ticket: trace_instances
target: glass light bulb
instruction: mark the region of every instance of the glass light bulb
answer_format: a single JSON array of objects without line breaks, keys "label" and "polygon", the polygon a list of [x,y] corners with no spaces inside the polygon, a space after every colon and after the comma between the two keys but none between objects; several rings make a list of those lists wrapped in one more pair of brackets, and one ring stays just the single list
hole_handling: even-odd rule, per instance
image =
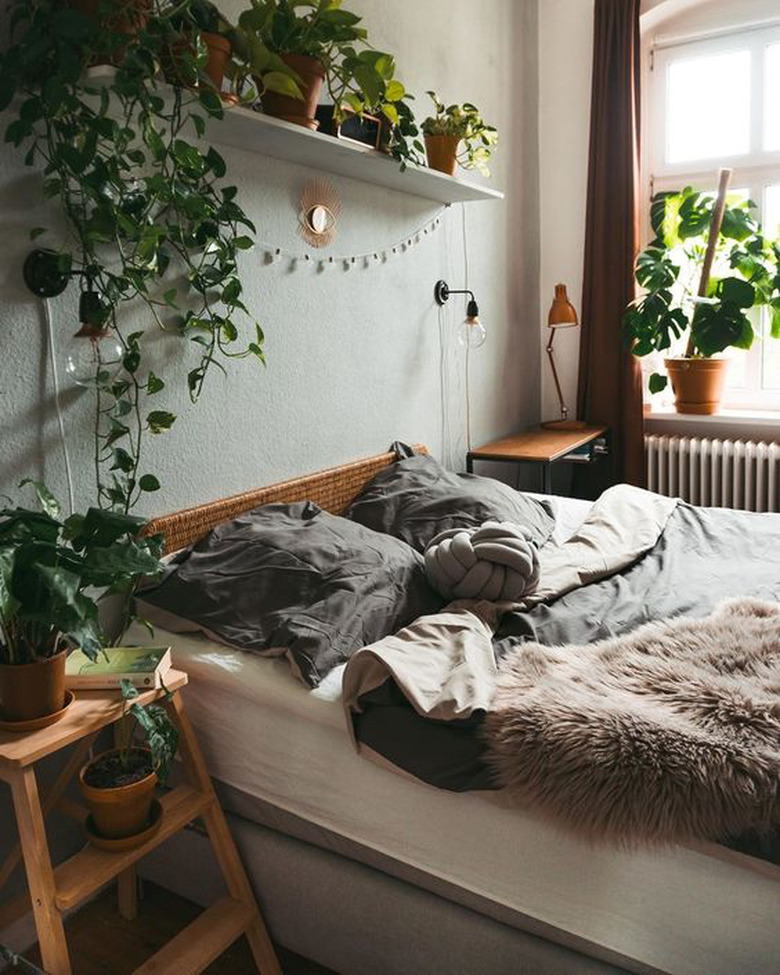
[{"label": "glass light bulb", "polygon": [[93,330],[91,334],[81,329],[71,337],[64,350],[65,371],[73,383],[85,387],[94,387],[98,381],[107,381],[114,377],[121,367],[124,352],[122,344],[115,335],[110,332],[100,333]]},{"label": "glass light bulb", "polygon": [[460,326],[458,332],[458,338],[460,343],[464,346],[474,349],[481,347],[485,342],[487,335],[486,329],[480,320],[478,316],[467,316]]}]

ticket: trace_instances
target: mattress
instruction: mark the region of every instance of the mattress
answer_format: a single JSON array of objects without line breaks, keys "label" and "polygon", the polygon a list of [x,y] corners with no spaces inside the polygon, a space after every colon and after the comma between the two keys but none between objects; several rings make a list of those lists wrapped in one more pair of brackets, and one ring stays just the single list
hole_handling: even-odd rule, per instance
[{"label": "mattress", "polygon": [[[780,869],[716,847],[629,851],[588,845],[531,811],[508,806],[501,793],[449,793],[397,774],[357,755],[350,744],[340,699],[340,668],[312,692],[294,678],[283,658],[262,658],[188,634],[168,635],[158,629],[157,640],[171,642],[175,665],[189,673],[190,683],[183,693],[212,775],[237,794],[277,811],[281,823],[286,815],[342,842],[342,851],[356,859],[368,859],[438,892],[450,891],[515,926],[639,973],[655,972],[694,975],[779,975],[780,943],[776,921],[780,907]],[[573,533],[587,514],[588,504],[554,500],[559,536]]]}]

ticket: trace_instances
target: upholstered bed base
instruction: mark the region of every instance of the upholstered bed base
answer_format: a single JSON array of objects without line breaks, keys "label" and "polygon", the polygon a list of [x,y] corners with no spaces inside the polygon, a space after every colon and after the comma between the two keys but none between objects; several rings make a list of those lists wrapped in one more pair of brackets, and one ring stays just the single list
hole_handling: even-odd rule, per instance
[{"label": "upholstered bed base", "polygon": [[[528,933],[328,849],[328,832],[323,830],[317,846],[229,812],[228,820],[275,941],[343,975],[526,975],[629,975],[628,971]],[[206,838],[193,829],[181,832],[140,863],[141,875],[186,897],[208,903],[220,892],[218,872],[212,863]]]}]

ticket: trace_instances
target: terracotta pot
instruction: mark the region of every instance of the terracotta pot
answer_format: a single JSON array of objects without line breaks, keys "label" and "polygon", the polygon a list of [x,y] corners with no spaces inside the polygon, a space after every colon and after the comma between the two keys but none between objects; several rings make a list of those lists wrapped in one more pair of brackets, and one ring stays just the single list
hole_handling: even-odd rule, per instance
[{"label": "terracotta pot", "polygon": [[227,38],[219,34],[202,31],[201,36],[208,49],[208,60],[204,70],[217,90],[221,91],[223,80],[232,51],[232,45]]},{"label": "terracotta pot", "polygon": [[0,718],[9,721],[26,721],[52,714],[62,709],[65,702],[65,671],[66,651],[61,652],[49,658],[29,664],[11,665],[0,665]]},{"label": "terracotta pot", "polygon": [[431,135],[425,134],[425,140],[426,152],[428,167],[451,176],[455,174],[457,163],[457,152],[461,140],[459,136],[439,135]]},{"label": "terracotta pot", "polygon": [[675,396],[675,407],[678,413],[701,414],[713,414],[717,412],[722,399],[728,365],[728,359],[679,357],[666,359],[665,364]]},{"label": "terracotta pot", "polygon": [[[69,6],[88,17],[101,28],[107,28],[117,33],[127,35],[129,39],[134,39],[140,30],[145,27],[152,8],[152,0],[113,0],[111,13],[107,11],[108,4],[103,0],[69,0]],[[112,63],[120,64],[125,55],[125,46],[121,46],[112,53]]]},{"label": "terracotta pot", "polygon": [[[265,90],[261,97],[262,106],[265,113],[315,130],[320,126],[315,116],[320,93],[325,77],[325,68],[317,59],[306,55],[282,54],[281,58],[301,79],[302,100]],[[263,89],[261,79],[255,79],[259,89]]]},{"label": "terracotta pot", "polygon": [[[108,838],[124,838],[141,833],[148,827],[157,778],[154,772],[130,784],[116,787],[96,787],[85,782],[85,776],[91,766],[107,756],[118,754],[118,749],[100,754],[97,758],[83,766],[79,775],[79,785],[90,810],[94,826],[101,835]],[[148,749],[139,749],[133,751],[148,753]]]}]

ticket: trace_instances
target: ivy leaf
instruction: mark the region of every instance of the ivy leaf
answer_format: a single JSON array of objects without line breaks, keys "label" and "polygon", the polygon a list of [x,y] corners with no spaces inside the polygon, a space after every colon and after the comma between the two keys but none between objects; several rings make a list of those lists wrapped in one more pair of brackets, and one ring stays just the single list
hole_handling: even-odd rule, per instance
[{"label": "ivy leaf", "polygon": [[158,377],[150,370],[146,385],[146,390],[148,395],[152,395],[155,394],[163,389],[165,385],[164,381]]},{"label": "ivy leaf", "polygon": [[667,377],[657,373],[653,373],[649,378],[648,387],[651,394],[656,394],[664,390],[668,384],[668,379]]},{"label": "ivy leaf", "polygon": [[254,241],[248,236],[243,235],[236,237],[233,241],[233,245],[240,250],[248,250],[254,247]]},{"label": "ivy leaf", "polygon": [[38,237],[47,232],[47,228],[41,227],[35,227],[30,231],[29,235],[29,239],[32,241],[36,240]]},{"label": "ivy leaf", "polygon": [[158,434],[167,430],[172,426],[176,419],[175,415],[166,411],[153,411],[148,414],[147,419],[148,428],[152,434]]},{"label": "ivy leaf", "polygon": [[43,482],[28,478],[26,478],[20,482],[19,488],[23,487],[29,484],[33,487],[40,505],[42,509],[50,518],[57,519],[61,512],[61,506],[59,502],[56,498]]},{"label": "ivy leaf", "polygon": [[209,167],[217,178],[221,178],[225,176],[227,169],[224,159],[213,147],[210,147],[206,155],[206,162]]},{"label": "ivy leaf", "polygon": [[149,474],[145,474],[138,480],[138,485],[141,490],[145,492],[154,492],[160,489],[160,483],[156,476]]}]

